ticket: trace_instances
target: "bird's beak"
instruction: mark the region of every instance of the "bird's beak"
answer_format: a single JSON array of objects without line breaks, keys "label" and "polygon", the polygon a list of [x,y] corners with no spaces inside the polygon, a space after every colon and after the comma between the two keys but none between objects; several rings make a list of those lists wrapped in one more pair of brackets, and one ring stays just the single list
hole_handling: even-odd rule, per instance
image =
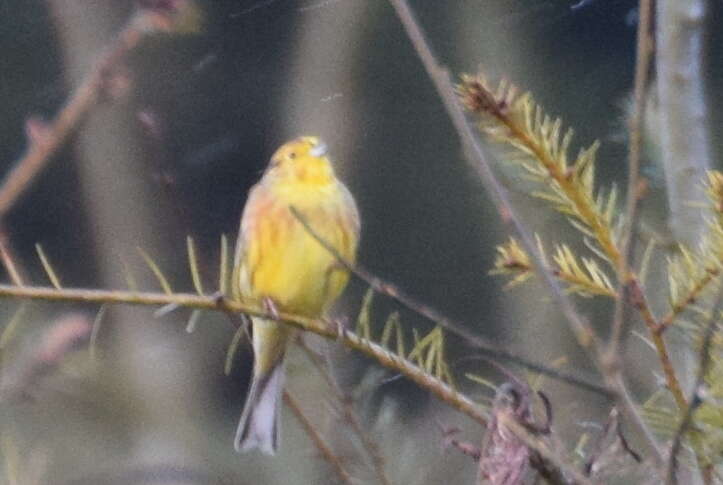
[{"label": "bird's beak", "polygon": [[319,141],[315,146],[311,148],[309,152],[311,156],[317,157],[321,157],[325,155],[326,155],[328,147],[327,146],[323,141],[319,140]]}]

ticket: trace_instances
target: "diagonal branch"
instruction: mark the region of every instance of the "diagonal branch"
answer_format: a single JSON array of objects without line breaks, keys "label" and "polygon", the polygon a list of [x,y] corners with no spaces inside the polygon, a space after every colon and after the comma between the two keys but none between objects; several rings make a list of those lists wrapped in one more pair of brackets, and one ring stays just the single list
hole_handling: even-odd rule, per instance
[{"label": "diagonal branch", "polygon": [[338,476],[342,483],[352,485],[354,482],[353,478],[345,468],[340,457],[336,455],[320,434],[313,424],[303,412],[299,403],[293,395],[288,391],[284,391],[283,395],[283,399],[301,425],[304,430],[317,448],[324,460],[330,464]]},{"label": "diagonal branch", "polygon": [[4,218],[24,192],[28,189],[36,177],[47,165],[52,157],[66,142],[88,115],[91,109],[103,100],[104,91],[108,86],[108,78],[128,54],[136,48],[146,36],[160,32],[191,33],[195,32],[198,10],[191,2],[152,5],[152,2],[139,2],[138,7],[113,41],[111,41],[53,120],[48,123],[38,123],[37,130],[30,121],[27,126],[28,136],[28,150],[13,166],[0,185],[0,219]]},{"label": "diagonal branch", "polygon": [[518,234],[527,252],[532,255],[535,267],[551,291],[561,310],[581,346],[586,349],[591,349],[597,353],[599,338],[589,324],[580,317],[573,304],[555,279],[545,268],[544,259],[533,240],[532,236],[522,223],[516,211],[512,206],[505,190],[496,178],[459,104],[447,71],[438,64],[415,18],[406,1],[402,0],[390,0],[437,91],[442,100],[462,143],[468,158],[480,175],[482,182],[500,214],[505,214],[503,221],[509,222]]},{"label": "diagonal branch", "polygon": [[610,357],[615,358],[622,340],[629,280],[633,273],[628,272],[634,249],[634,244],[637,225],[638,204],[640,197],[639,177],[640,171],[642,136],[642,126],[647,98],[648,76],[654,47],[652,33],[652,0],[640,0],[638,9],[639,13],[636,54],[636,64],[634,84],[634,97],[635,105],[629,128],[628,174],[626,200],[626,206],[623,229],[620,239],[620,258],[617,273],[623,276],[619,283],[615,305],[611,336],[609,342],[608,353]]},{"label": "diagonal branch", "polygon": [[516,230],[526,250],[532,255],[537,270],[547,284],[581,347],[590,350],[596,364],[605,377],[607,386],[615,395],[617,401],[625,415],[636,427],[644,438],[652,452],[652,457],[656,464],[662,463],[662,455],[650,430],[643,421],[634,404],[621,377],[612,373],[610,368],[604,365],[600,339],[588,323],[579,315],[570,299],[562,290],[552,274],[546,271],[544,261],[529,232],[523,225],[509,201],[506,193],[492,171],[480,146],[458,102],[447,71],[439,66],[413,14],[405,0],[390,0],[407,32],[410,39],[436,88],[459,135],[468,157],[478,171],[487,190],[497,207],[499,213],[506,214],[508,220]]},{"label": "diagonal branch", "polygon": [[87,115],[91,108],[96,105],[101,97],[103,87],[110,70],[124,57],[137,46],[149,29],[143,29],[143,24],[137,20],[141,17],[132,17],[96,63],[57,115],[37,137],[28,136],[29,147],[26,154],[16,162],[11,170],[6,176],[0,188],[0,218],[4,217],[47,164],[52,156],[58,151]]},{"label": "diagonal branch", "polygon": [[355,411],[351,397],[346,395],[339,384],[331,373],[330,366],[305,342],[303,338],[298,338],[297,343],[307,356],[312,364],[316,369],[326,383],[332,394],[332,396],[337,402],[343,415],[342,419],[347,423],[359,439],[366,454],[371,461],[374,471],[382,485],[391,485],[391,481],[387,475],[385,468],[385,459],[381,454],[378,445],[364,428],[363,424]]},{"label": "diagonal branch", "polygon": [[346,260],[335,247],[321,237],[318,233],[309,223],[306,217],[291,205],[290,210],[310,235],[335,257],[342,266],[355,276],[366,283],[375,291],[391,298],[409,310],[439,325],[451,333],[456,335],[486,355],[495,358],[508,360],[534,371],[596,393],[609,396],[610,392],[602,386],[585,379],[531,361],[499,346],[471,332],[462,324],[446,316],[439,311],[415,299],[398,287],[377,277],[358,264],[353,264]]}]

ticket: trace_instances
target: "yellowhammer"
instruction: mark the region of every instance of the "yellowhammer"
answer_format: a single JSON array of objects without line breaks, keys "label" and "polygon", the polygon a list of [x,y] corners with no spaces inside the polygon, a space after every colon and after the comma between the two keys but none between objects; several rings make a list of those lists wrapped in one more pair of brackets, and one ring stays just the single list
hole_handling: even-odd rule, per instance
[{"label": "yellowhammer", "polygon": [[[338,264],[334,256],[313,237],[291,211],[292,206],[300,213],[318,236],[330,244],[348,261],[354,262],[360,229],[359,216],[355,201],[343,183],[337,179],[326,153],[326,146],[318,137],[303,136],[288,142],[275,152],[261,180],[251,190],[242,216],[235,261],[234,285],[237,296],[282,311],[312,317],[320,317],[342,292],[349,278],[348,272]],[[268,454],[275,454],[279,441],[279,415],[283,382],[283,360],[287,343],[292,333],[291,328],[280,323],[253,317],[252,325],[255,360],[251,386],[233,444],[238,452],[256,448]]]}]

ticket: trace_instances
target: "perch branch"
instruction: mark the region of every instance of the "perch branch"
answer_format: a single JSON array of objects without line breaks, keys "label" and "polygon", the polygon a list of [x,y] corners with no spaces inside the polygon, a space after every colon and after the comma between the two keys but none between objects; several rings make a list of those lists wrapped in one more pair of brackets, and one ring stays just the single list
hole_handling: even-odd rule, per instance
[{"label": "perch branch", "polygon": [[[124,304],[150,306],[156,305],[161,306],[171,305],[202,310],[215,310],[235,314],[240,313],[270,319],[277,317],[253,305],[217,296],[202,296],[195,294],[176,293],[172,294],[125,291],[78,289],[0,285],[0,298],[12,298],[58,302],[92,303],[99,304]],[[316,320],[301,316],[279,312],[278,317],[282,322],[329,339],[336,340],[345,346],[358,351],[374,359],[382,365],[403,375],[479,423],[483,425],[487,422],[487,413],[475,403],[440,380],[432,376],[416,365],[376,343],[360,337],[353,332],[342,329],[339,325],[323,320]]]},{"label": "perch branch", "polygon": [[[483,426],[488,423],[488,412],[467,397],[404,358],[387,350],[379,344],[363,338],[337,324],[331,322],[280,312],[276,315],[252,305],[218,296],[204,296],[193,294],[178,293],[172,294],[123,291],[78,289],[0,285],[0,298],[12,298],[58,302],[90,303],[101,304],[124,304],[150,306],[158,305],[163,306],[169,305],[204,310],[213,310],[236,314],[240,313],[267,319],[277,319],[281,322],[338,342],[348,348],[356,350],[374,359],[380,364],[403,375],[422,388]],[[589,483],[575,467],[562,459],[545,445],[540,443],[520,424],[512,422],[507,426],[529,446],[566,474],[581,478],[580,483]]]}]

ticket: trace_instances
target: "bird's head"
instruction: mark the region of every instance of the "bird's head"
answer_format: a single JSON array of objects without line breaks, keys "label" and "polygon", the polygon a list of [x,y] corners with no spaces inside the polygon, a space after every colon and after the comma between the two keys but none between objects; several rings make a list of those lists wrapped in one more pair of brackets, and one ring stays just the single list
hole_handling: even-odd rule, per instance
[{"label": "bird's head", "polygon": [[326,155],[327,146],[320,138],[313,136],[301,136],[284,144],[275,152],[271,158],[266,174],[274,179],[288,182],[312,185],[323,185],[333,182],[335,178],[332,166]]}]

